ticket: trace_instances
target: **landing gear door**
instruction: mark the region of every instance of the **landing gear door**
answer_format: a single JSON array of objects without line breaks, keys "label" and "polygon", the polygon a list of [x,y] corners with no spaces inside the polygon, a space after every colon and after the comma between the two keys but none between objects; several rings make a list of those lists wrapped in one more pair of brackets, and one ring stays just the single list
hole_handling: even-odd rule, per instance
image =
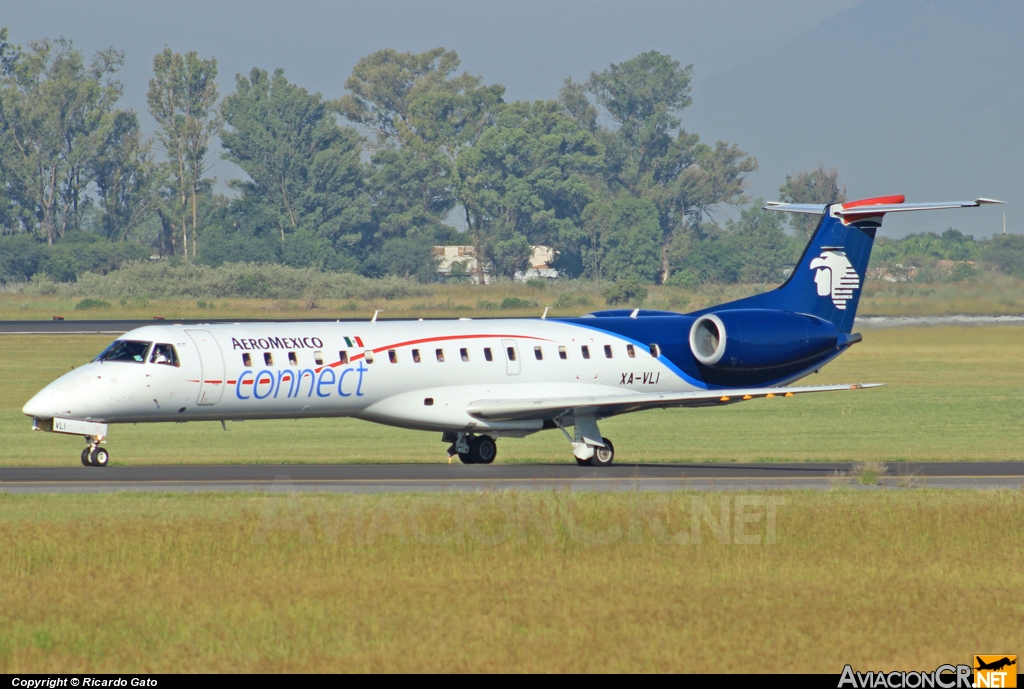
[{"label": "landing gear door", "polygon": [[502,347],[505,353],[508,375],[519,375],[521,366],[518,348],[517,344],[515,340],[502,340]]},{"label": "landing gear door", "polygon": [[199,356],[201,365],[200,386],[196,404],[202,406],[214,405],[221,400],[225,386],[225,365],[221,350],[210,332],[206,330],[185,330],[194,343]]}]

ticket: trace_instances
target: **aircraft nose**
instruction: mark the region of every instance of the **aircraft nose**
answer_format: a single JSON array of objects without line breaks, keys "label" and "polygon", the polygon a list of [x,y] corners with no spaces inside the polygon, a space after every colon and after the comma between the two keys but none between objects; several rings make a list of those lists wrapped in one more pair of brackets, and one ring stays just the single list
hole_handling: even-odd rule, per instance
[{"label": "aircraft nose", "polygon": [[22,409],[23,414],[35,418],[48,419],[57,416],[70,416],[73,412],[79,413],[77,407],[81,407],[82,398],[87,383],[88,373],[80,369],[63,376],[52,382],[27,401]]},{"label": "aircraft nose", "polygon": [[53,389],[53,386],[49,386],[33,396],[22,408],[22,413],[33,418],[53,418],[59,410],[56,408],[58,400],[57,390]]}]

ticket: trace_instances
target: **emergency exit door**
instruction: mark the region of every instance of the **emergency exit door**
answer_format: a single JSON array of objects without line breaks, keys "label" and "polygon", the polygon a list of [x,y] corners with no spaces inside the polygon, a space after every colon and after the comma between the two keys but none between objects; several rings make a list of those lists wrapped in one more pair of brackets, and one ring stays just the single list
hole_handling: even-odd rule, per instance
[{"label": "emergency exit door", "polygon": [[515,340],[502,340],[502,346],[504,350],[507,364],[507,375],[518,375],[520,372],[520,361],[518,348]]}]

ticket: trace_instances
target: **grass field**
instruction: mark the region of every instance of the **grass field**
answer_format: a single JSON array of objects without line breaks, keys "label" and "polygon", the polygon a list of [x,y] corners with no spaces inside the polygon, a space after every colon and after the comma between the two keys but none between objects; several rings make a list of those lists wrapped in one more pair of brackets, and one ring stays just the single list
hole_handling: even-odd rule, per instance
[{"label": "grass field", "polygon": [[[417,671],[542,671],[839,672],[846,662],[860,670],[931,669],[942,663],[967,663],[973,653],[1020,652],[1024,553],[1024,492],[938,491],[861,492],[841,490],[748,495],[511,493],[431,496],[204,495],[0,496],[0,672]],[[735,520],[717,537],[714,530],[723,500],[728,514],[747,514],[742,534],[753,544],[736,544]],[[703,505],[714,518],[697,524],[701,543],[693,543],[691,517]],[[767,498],[775,499],[775,544],[768,544]]]},{"label": "grass field", "polygon": [[[428,295],[386,300],[315,300],[315,309],[307,299],[264,300],[231,298],[194,300],[126,300],[123,305],[108,298],[109,307],[75,310],[81,296],[36,296],[9,292],[0,294],[0,320],[47,320],[57,315],[69,319],[150,319],[157,315],[170,319],[285,319],[308,318],[348,319],[368,318],[377,309],[383,309],[383,317],[438,317],[537,316],[549,305],[554,316],[574,316],[607,307],[597,285],[584,282],[555,283],[545,288],[510,282],[484,286],[462,285],[430,285]],[[974,281],[938,284],[866,282],[858,312],[863,315],[1024,314],[1024,280],[998,275],[986,275]],[[679,311],[693,310],[765,291],[775,285],[710,285],[690,289],[651,286],[643,307]],[[528,304],[520,308],[501,309],[500,304],[509,296]]]},{"label": "grass field", "polygon": [[[601,431],[615,443],[619,462],[700,461],[816,461],[999,460],[1024,458],[1024,329],[1012,326],[885,329],[866,331],[865,340],[808,380],[813,383],[884,382],[887,388],[756,401],[721,408],[649,411],[603,421]],[[113,426],[109,444],[113,464],[224,462],[444,462],[446,449],[438,434],[397,430],[356,420],[332,420],[230,422],[225,433],[218,422]],[[87,361],[109,343],[109,336],[0,336],[0,438],[0,465],[54,465],[76,463],[82,440],[76,437],[30,432],[30,420],[19,409],[33,393],[73,366]],[[571,462],[569,446],[560,434],[548,431],[520,440],[500,441],[498,462]]]}]

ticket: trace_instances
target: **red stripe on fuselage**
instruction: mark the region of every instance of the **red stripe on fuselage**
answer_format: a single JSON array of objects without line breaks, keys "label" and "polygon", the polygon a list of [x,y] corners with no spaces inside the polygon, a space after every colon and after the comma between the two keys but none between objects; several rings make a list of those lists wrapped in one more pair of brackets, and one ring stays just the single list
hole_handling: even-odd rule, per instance
[{"label": "red stripe on fuselage", "polygon": [[[371,349],[375,354],[386,350],[433,342],[469,339],[502,338],[509,339],[525,339],[547,341],[551,343],[551,339],[531,336],[504,334],[472,334],[470,335],[463,335],[443,336],[406,341]],[[329,364],[322,365],[314,369],[317,374],[325,368],[345,365],[340,361]],[[352,356],[347,363],[361,359],[365,357],[364,353],[357,353]],[[242,385],[251,385],[256,381],[250,380],[243,380]],[[226,384],[233,385],[237,384],[237,380],[227,380]],[[290,376],[282,377],[282,381],[290,381]],[[222,381],[204,381],[208,383],[219,383]],[[187,382],[201,382],[197,380],[191,380]]]},{"label": "red stripe on fuselage", "polygon": [[[401,342],[370,349],[374,354],[391,349],[433,342],[469,339],[502,338],[511,339],[525,339],[547,341],[553,341],[545,338],[530,336],[503,334],[473,334],[471,335],[458,335],[427,338]],[[318,374],[323,368],[345,365],[340,361],[316,368],[315,370]],[[354,355],[349,359],[349,363],[364,357],[364,353],[359,353]]]}]

